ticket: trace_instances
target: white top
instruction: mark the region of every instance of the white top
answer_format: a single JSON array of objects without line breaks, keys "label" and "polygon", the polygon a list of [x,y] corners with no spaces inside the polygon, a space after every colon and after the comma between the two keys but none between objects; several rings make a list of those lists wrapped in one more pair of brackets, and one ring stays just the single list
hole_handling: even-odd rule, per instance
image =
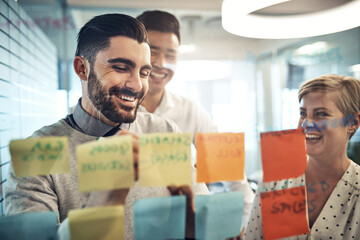
[{"label": "white top", "polygon": [[[298,239],[316,240],[321,239],[360,239],[360,200],[359,196],[360,184],[360,166],[351,161],[350,165],[337,184],[334,189],[308,234],[295,236],[283,239],[295,240]],[[260,203],[259,192],[264,192],[302,186],[306,186],[305,178],[305,174],[304,174],[298,178],[266,183],[260,182],[255,198],[250,216],[246,228],[244,238],[246,240],[263,239],[262,221],[261,214],[261,207]],[[321,191],[321,185],[318,186],[318,191]],[[308,192],[307,194],[312,194]]]},{"label": "white top", "polygon": [[[211,118],[204,108],[199,104],[194,101],[167,91],[165,91],[162,99],[160,104],[155,110],[153,114],[157,115],[166,119],[169,119],[176,123],[180,128],[182,132],[187,133],[193,133],[193,141],[195,144],[195,137],[196,133],[204,133],[217,132],[217,126],[213,123]],[[254,194],[247,181],[245,176],[245,180],[241,181],[228,182],[228,187],[230,191],[241,191],[244,196],[244,211],[243,224],[244,226],[250,213],[251,206],[254,198]],[[146,112],[146,110],[143,106],[139,106],[138,111]]]},{"label": "white top", "polygon": [[[174,121],[180,128],[184,133],[193,133],[193,142],[195,143],[194,139],[196,133],[209,132],[217,132],[217,126],[213,123],[211,118],[204,108],[196,102],[181,96],[165,91],[161,101],[159,105],[152,114]],[[143,106],[139,106],[138,111],[146,112],[146,110]]]}]

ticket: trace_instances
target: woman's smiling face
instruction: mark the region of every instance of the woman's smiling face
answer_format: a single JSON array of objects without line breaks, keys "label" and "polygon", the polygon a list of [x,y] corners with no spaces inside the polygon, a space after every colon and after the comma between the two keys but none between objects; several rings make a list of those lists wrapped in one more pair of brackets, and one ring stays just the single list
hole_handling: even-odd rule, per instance
[{"label": "woman's smiling face", "polygon": [[348,126],[343,126],[342,122],[345,117],[335,104],[331,97],[331,93],[318,91],[320,92],[310,92],[304,95],[300,102],[300,112],[299,127],[302,127],[306,136],[306,143],[308,156],[315,159],[317,158],[332,157],[341,157],[346,151],[347,143],[349,139]]}]

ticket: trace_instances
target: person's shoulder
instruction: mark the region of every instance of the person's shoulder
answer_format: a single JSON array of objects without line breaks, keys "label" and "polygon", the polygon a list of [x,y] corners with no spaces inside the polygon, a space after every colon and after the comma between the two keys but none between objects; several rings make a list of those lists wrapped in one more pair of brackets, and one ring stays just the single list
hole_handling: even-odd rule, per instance
[{"label": "person's shoulder", "polygon": [[137,115],[136,119],[131,125],[131,131],[133,131],[138,134],[144,133],[163,132],[180,132],[179,128],[172,120],[163,118],[151,113],[145,112],[138,112]]},{"label": "person's shoulder", "polygon": [[189,98],[185,97],[181,95],[175,94],[171,92],[167,91],[166,94],[168,95],[169,99],[171,99],[174,103],[175,104],[187,105],[192,105],[201,106],[200,104],[193,100]]},{"label": "person's shoulder", "polygon": [[50,125],[45,126],[39,129],[32,134],[32,137],[49,136],[62,136],[67,135],[74,130],[68,125],[64,119],[62,119],[57,122]]},{"label": "person's shoulder", "polygon": [[209,115],[203,106],[198,102],[192,99],[179,95],[172,93],[167,91],[166,93],[170,96],[168,97],[172,103],[173,106],[180,107],[180,105],[182,109],[190,113],[192,113],[192,115],[201,115],[199,116]]},{"label": "person's shoulder", "polygon": [[351,160],[350,165],[343,175],[342,180],[351,184],[358,189],[360,189],[360,186],[358,186],[359,184],[358,185],[360,174],[360,167],[356,162],[352,161]]}]

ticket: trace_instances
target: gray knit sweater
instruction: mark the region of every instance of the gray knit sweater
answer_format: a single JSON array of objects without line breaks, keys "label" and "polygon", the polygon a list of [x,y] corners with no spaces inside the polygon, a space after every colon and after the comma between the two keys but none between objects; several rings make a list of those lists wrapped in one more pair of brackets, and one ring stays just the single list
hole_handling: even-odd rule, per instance
[{"label": "gray knit sweater", "polygon": [[[67,136],[69,139],[69,152],[71,172],[68,174],[56,174],[43,176],[16,178],[10,165],[7,183],[5,190],[5,214],[7,215],[27,212],[44,211],[54,211],[58,213],[58,219],[60,223],[67,218],[68,211],[72,209],[81,208],[88,201],[89,193],[81,193],[78,188],[76,153],[76,145],[95,140],[97,138],[80,132],[69,126],[64,120],[60,121],[50,126],[46,126],[35,132],[32,136]],[[134,239],[132,205],[138,199],[153,197],[169,196],[168,190],[164,187],[141,187],[136,183],[134,187],[130,189],[129,193],[126,199],[125,212],[125,239]],[[144,113],[138,113],[135,121],[129,125],[129,131],[133,133],[138,134],[157,132],[180,132],[179,128],[173,122],[165,120],[152,114]],[[195,194],[208,194],[208,190],[205,184],[196,184],[192,186]]]}]

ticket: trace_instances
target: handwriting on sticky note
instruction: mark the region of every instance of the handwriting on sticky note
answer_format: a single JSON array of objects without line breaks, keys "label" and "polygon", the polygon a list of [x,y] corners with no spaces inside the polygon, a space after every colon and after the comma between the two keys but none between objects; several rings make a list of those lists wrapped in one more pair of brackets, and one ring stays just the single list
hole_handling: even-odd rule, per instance
[{"label": "handwriting on sticky note", "polygon": [[67,137],[40,137],[36,138],[30,138],[22,140],[12,140],[9,145],[15,175],[19,177],[53,174],[67,173],[70,171],[68,151],[68,141]]},{"label": "handwriting on sticky note", "polygon": [[124,239],[124,206],[120,205],[118,206],[113,206],[90,208],[70,210],[68,214],[71,239],[77,239],[96,240],[100,239],[105,240],[120,239]]},{"label": "handwriting on sticky note", "polygon": [[244,179],[244,162],[245,158],[244,139],[244,133],[198,133],[196,136],[197,162],[197,182],[211,182],[240,180]]},{"label": "handwriting on sticky note", "polygon": [[105,190],[125,188],[131,188],[134,184],[133,152],[132,143],[132,139],[130,135],[123,136],[117,136],[105,138],[98,141],[93,141],[88,143],[82,144],[77,147],[77,157],[78,171],[79,187],[80,191]]},{"label": "handwriting on sticky note", "polygon": [[307,163],[306,159],[305,140],[305,136],[300,129],[296,129],[292,130],[288,130],[273,132],[261,133],[261,150],[263,170],[263,176],[264,182],[280,180],[280,179],[293,178],[297,177],[304,173]]},{"label": "handwriting on sticky note", "polygon": [[308,233],[309,229],[306,214],[306,207],[305,186],[290,188],[281,190],[261,193],[261,207],[263,226],[263,231],[265,239],[275,239]]},{"label": "handwriting on sticky note", "polygon": [[187,133],[159,133],[155,134],[145,134],[140,136],[139,145],[139,184],[143,186],[156,186],[179,185],[191,185],[191,176],[192,172],[191,167],[191,148],[190,148],[192,140],[191,134]]}]

